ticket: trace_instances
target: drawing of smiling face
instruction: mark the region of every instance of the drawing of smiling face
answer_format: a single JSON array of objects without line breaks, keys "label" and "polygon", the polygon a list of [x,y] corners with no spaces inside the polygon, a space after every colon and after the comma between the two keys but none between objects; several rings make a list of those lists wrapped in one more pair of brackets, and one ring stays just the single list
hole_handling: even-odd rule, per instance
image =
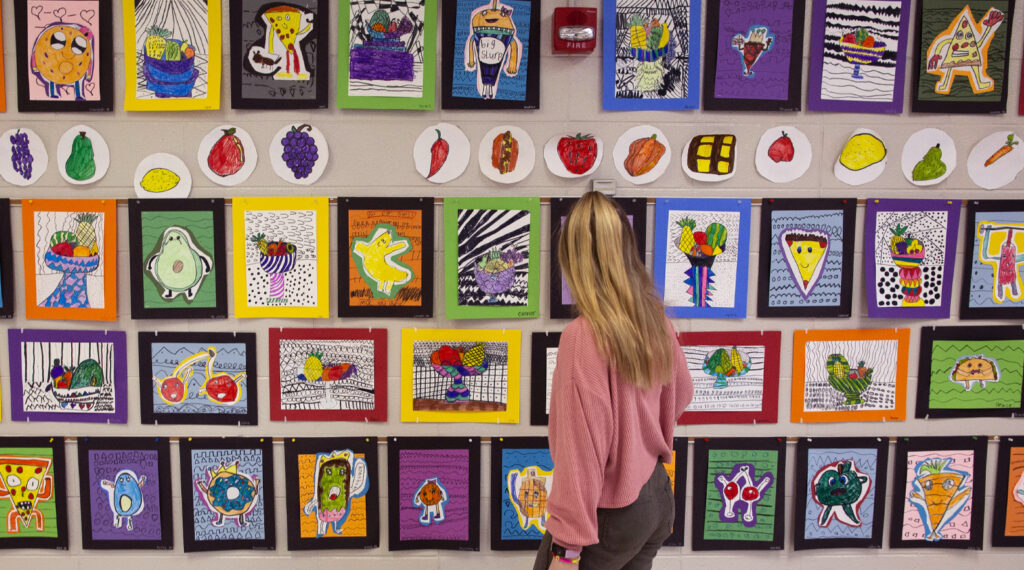
[{"label": "drawing of smiling face", "polygon": [[471,22],[471,26],[475,29],[480,28],[493,28],[507,30],[511,30],[515,27],[511,17],[512,13],[511,9],[504,7],[499,8],[494,8],[486,9],[474,15]]},{"label": "drawing of smiling face", "polygon": [[36,39],[33,50],[33,58],[34,66],[45,79],[56,84],[68,85],[73,84],[91,74],[93,58],[93,40],[91,32],[83,26],[55,23],[45,28]]}]

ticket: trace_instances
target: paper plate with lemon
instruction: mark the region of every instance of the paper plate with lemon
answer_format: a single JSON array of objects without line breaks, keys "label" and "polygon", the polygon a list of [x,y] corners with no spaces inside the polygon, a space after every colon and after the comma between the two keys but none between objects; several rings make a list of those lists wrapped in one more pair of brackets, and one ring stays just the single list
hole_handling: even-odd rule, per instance
[{"label": "paper plate with lemon", "polygon": [[849,138],[844,145],[834,166],[834,174],[838,180],[852,186],[862,185],[871,182],[880,176],[885,169],[888,153],[886,146],[878,133],[867,129],[858,129]]},{"label": "paper plate with lemon", "polygon": [[191,190],[192,182],[191,174],[183,161],[175,155],[164,153],[156,153],[147,157],[140,162],[135,172],[134,185],[136,195],[141,198],[184,198],[188,196]]}]

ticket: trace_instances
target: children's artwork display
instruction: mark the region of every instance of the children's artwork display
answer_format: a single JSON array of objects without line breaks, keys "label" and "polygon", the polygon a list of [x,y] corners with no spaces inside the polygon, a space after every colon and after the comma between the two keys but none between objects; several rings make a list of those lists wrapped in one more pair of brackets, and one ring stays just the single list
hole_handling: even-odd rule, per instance
[{"label": "children's artwork display", "polygon": [[110,161],[110,151],[104,138],[98,131],[86,125],[80,124],[67,129],[59,140],[57,148],[57,162],[58,170],[64,180],[70,184],[79,185],[87,185],[98,181],[104,177],[109,167]]},{"label": "children's artwork display", "polygon": [[919,368],[918,369],[916,418],[946,418],[1024,415],[1024,330],[1019,326],[987,326],[922,327]]},{"label": "children's artwork display", "polygon": [[1024,270],[1024,200],[968,200],[965,229],[965,261],[963,270],[959,317],[963,319],[1015,319],[1024,318],[1024,280],[1021,275]]},{"label": "children's artwork display", "polygon": [[1000,436],[996,474],[995,501],[993,515],[992,546],[1024,546],[1024,438],[1016,436]]},{"label": "children's artwork display", "polygon": [[943,548],[980,550],[982,545],[985,493],[987,438],[983,436],[944,436],[940,437],[898,437],[894,459],[894,475],[889,548]]},{"label": "children's artwork display", "polygon": [[663,295],[668,315],[675,318],[745,318],[749,261],[750,219],[751,201],[747,199],[709,198],[657,198],[655,209],[654,258],[653,270],[655,285]]},{"label": "children's artwork display", "polygon": [[46,171],[48,164],[48,155],[45,144],[36,132],[29,128],[17,127],[5,131],[0,137],[0,157],[0,176],[5,181],[14,186],[28,186],[37,182]]},{"label": "children's artwork display", "polygon": [[857,199],[852,198],[790,199],[780,198],[764,198],[761,206],[757,317],[817,318],[850,318],[852,306]]},{"label": "children's artwork display", "polygon": [[944,113],[1005,113],[1008,88],[1011,28],[1014,17],[1014,0],[993,0],[973,5],[961,0],[923,0],[917,3],[914,79],[911,85],[912,111]]},{"label": "children's artwork display", "polygon": [[186,164],[178,156],[169,153],[159,152],[147,156],[137,165],[133,180],[133,186],[137,197],[144,198],[177,199],[187,198],[191,191],[192,183],[191,174]]},{"label": "children's artwork display", "polygon": [[547,168],[553,174],[560,177],[569,179],[587,176],[595,172],[600,165],[604,155],[604,144],[601,138],[595,136],[591,133],[578,132],[575,134],[567,133],[553,135],[545,144],[542,151]]},{"label": "children's artwork display", "polygon": [[619,175],[630,184],[637,185],[647,184],[655,181],[665,173],[671,160],[672,154],[668,137],[658,128],[651,125],[639,125],[627,129],[617,140],[612,153],[612,160]]},{"label": "children's artwork display", "polygon": [[311,420],[387,421],[387,329],[291,329],[271,328],[269,332],[270,340],[270,417],[272,421]]},{"label": "children's artwork display", "polygon": [[197,150],[197,160],[203,174],[217,185],[226,187],[235,186],[246,182],[254,171],[258,160],[258,154],[254,141],[246,130],[236,125],[224,124],[213,129],[201,140]]},{"label": "children's artwork display", "polygon": [[536,197],[445,198],[444,203],[444,271],[446,316],[450,319],[475,318],[534,318],[539,315],[540,203]]},{"label": "children's artwork display", "polygon": [[977,186],[990,190],[1001,188],[1011,183],[1024,168],[1024,162],[1021,158],[1022,152],[1012,152],[1020,147],[1021,137],[1012,131],[997,131],[985,137],[974,146],[968,156],[967,163],[968,175]]},{"label": "children's artwork display", "polygon": [[195,332],[140,332],[138,336],[141,421],[145,424],[257,425],[258,419],[256,333]]},{"label": "children's artwork display", "polygon": [[603,75],[602,86],[604,110],[672,110],[695,109],[699,107],[700,68],[701,0],[603,0],[604,20]]},{"label": "children's artwork display", "polygon": [[807,110],[820,111],[898,114],[902,112],[906,62],[907,54],[910,50],[909,24],[911,19],[910,0],[813,0]]},{"label": "children's artwork display", "polygon": [[780,550],[784,548],[784,504],[786,449],[786,438],[769,438],[696,438],[694,443],[693,516],[692,547],[694,551],[719,550]]},{"label": "children's artwork display", "polygon": [[273,170],[281,179],[292,184],[304,186],[312,185],[323,175],[329,160],[329,149],[326,137],[318,128],[308,123],[294,123],[283,126],[271,140],[269,150],[270,163]]},{"label": "children's artwork display", "polygon": [[556,364],[561,332],[533,332],[531,336],[531,372],[530,389],[531,395],[530,408],[530,425],[548,425],[551,400],[552,381]]},{"label": "children's artwork display", "polygon": [[472,437],[391,437],[388,441],[388,513],[389,551],[417,549],[460,550],[479,551],[480,509],[480,439]]},{"label": "children's artwork display", "polygon": [[940,183],[950,176],[957,166],[957,152],[954,139],[943,130],[934,128],[926,128],[918,131],[909,137],[904,145],[901,157],[901,169],[907,181],[916,186],[932,186]]},{"label": "children's artwork display", "polygon": [[[810,167],[813,155],[813,147],[810,141],[802,131],[793,125],[773,127],[765,131],[759,141],[755,153],[755,166],[759,174],[764,178],[776,184],[782,184],[792,182],[802,177]],[[699,145],[695,150],[700,151]]]},{"label": "children's artwork display", "polygon": [[950,316],[952,282],[961,204],[959,200],[895,199],[870,199],[866,202],[864,235],[865,279],[867,286],[867,313],[870,318],[923,318],[944,319]]},{"label": "children's artwork display", "polygon": [[554,466],[546,437],[494,437],[491,441],[491,483],[490,544],[491,550],[537,550],[546,531],[546,524],[549,517],[547,506],[553,478]]},{"label": "children's artwork display", "polygon": [[874,181],[884,172],[887,163],[888,151],[880,134],[869,129],[860,128],[855,130],[847,140],[834,164],[833,171],[835,177],[840,181],[851,186],[858,186]]},{"label": "children's artwork display", "polygon": [[437,185],[453,181],[464,173],[470,161],[471,149],[469,139],[457,125],[441,122],[425,128],[413,143],[413,160],[416,171],[427,180]]},{"label": "children's artwork display", "polygon": [[6,198],[0,198],[0,318],[13,318],[15,304],[14,288],[13,253],[10,208],[10,200]]},{"label": "children's artwork display", "polygon": [[231,100],[233,109],[313,109],[326,107],[329,77],[328,56],[329,52],[330,4],[327,0],[292,0],[286,3],[269,0],[230,0]]},{"label": "children's artwork display", "polygon": [[540,0],[450,0],[443,3],[442,88],[442,109],[539,109],[539,92],[541,53],[541,4]]},{"label": "children's artwork display", "polygon": [[227,282],[224,218],[224,199],[172,199],[129,199],[129,232],[130,276],[133,319],[225,318],[227,314]]},{"label": "children's artwork display", "polygon": [[794,542],[796,550],[834,548],[882,548],[889,448],[889,438],[873,437],[799,438],[797,445],[797,463],[795,477]]},{"label": "children's artwork display", "polygon": [[705,39],[706,64],[705,69],[703,106],[705,110],[730,110],[799,111],[801,107],[804,14],[804,0],[783,0],[769,4],[754,0],[707,0]]},{"label": "children's artwork display", "polygon": [[490,180],[504,184],[512,184],[524,180],[533,170],[536,160],[536,150],[529,133],[519,127],[512,125],[499,125],[488,131],[483,137],[478,148],[478,162],[481,172]]},{"label": "children's artwork display", "polygon": [[22,202],[22,238],[24,257],[26,318],[33,319],[74,320],[116,320],[116,202],[110,199],[88,200],[50,200],[28,199]]},{"label": "children's artwork display", "polygon": [[0,490],[0,509],[7,524],[0,526],[0,549],[32,548],[68,550],[68,519],[66,500],[67,491],[64,442],[63,437],[0,437]]},{"label": "children's artwork display", "polygon": [[18,84],[18,107],[20,112],[35,111],[49,112],[62,111],[113,111],[113,42],[111,0],[28,0],[15,3],[15,20]]},{"label": "children's artwork display", "polygon": [[[420,0],[393,2],[382,0],[356,0],[339,5],[337,75],[338,108],[430,110],[434,108],[437,28],[437,3]],[[486,25],[474,26],[474,32],[480,27],[481,39],[485,46],[492,40],[491,50],[502,45],[504,38],[499,32],[489,32]]]},{"label": "children's artwork display", "polygon": [[169,440],[165,437],[120,437],[114,438],[80,437],[77,441],[81,505],[82,543],[84,549],[173,549],[173,518],[171,501],[170,452]]},{"label": "children's artwork display", "polygon": [[288,533],[288,550],[364,549],[378,547],[380,534],[378,454],[376,437],[331,438],[285,438],[286,513]]},{"label": "children's artwork display", "polygon": [[[551,239],[550,274],[550,293],[549,302],[551,318],[564,319],[572,318],[575,310],[574,301],[568,287],[568,283],[564,280],[557,259],[557,246],[564,221],[578,198],[560,198],[554,197],[550,199],[549,222]],[[622,209],[632,229],[641,261],[645,258],[647,230],[647,202],[646,198],[621,197],[613,199]]]},{"label": "children's artwork display", "polygon": [[198,438],[182,437],[179,441],[183,544],[185,552],[250,549],[272,550],[276,547],[273,444],[269,437]]},{"label": "children's artwork display", "polygon": [[11,418],[16,421],[88,422],[127,423],[127,398],[126,341],[124,331],[114,331],[16,329],[11,327],[8,331],[11,378]]},{"label": "children's artwork display", "polygon": [[699,332],[681,332],[678,336],[694,386],[693,398],[678,421],[680,425],[758,423],[776,423],[778,416],[778,392],[781,331],[741,332],[703,331]]},{"label": "children's artwork display", "polygon": [[206,0],[122,0],[123,13],[125,62],[126,70],[125,111],[146,111],[217,110],[220,104],[221,64],[221,2]]},{"label": "children's artwork display", "polygon": [[521,330],[449,329],[406,329],[402,330],[401,365],[401,422],[441,422],[519,423],[519,395]]},{"label": "children's artwork display", "polygon": [[434,237],[434,204],[432,198],[402,198],[340,197],[338,201],[339,278],[338,283],[339,317],[429,317],[433,315]]},{"label": "children's artwork display", "polygon": [[906,412],[908,358],[910,329],[850,329],[846,330],[795,330],[794,335],[791,422],[904,421]]},{"label": "children's artwork display", "polygon": [[242,318],[274,317],[295,318],[325,318],[329,316],[329,262],[328,197],[289,197],[276,198],[234,198],[232,202],[233,229],[235,317]]}]

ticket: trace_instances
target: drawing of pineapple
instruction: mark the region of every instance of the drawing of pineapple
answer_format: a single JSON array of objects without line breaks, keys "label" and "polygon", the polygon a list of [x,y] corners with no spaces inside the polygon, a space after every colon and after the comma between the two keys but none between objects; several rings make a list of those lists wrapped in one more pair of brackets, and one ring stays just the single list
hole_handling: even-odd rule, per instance
[{"label": "drawing of pineapple", "polygon": [[678,243],[678,247],[686,256],[692,267],[684,272],[687,277],[684,283],[689,286],[687,290],[692,302],[695,307],[711,307],[712,293],[715,289],[713,278],[715,274],[711,268],[717,256],[725,250],[728,233],[724,225],[714,222],[708,225],[704,231],[694,231],[697,223],[691,218],[685,218],[676,223],[681,227],[681,234]]}]

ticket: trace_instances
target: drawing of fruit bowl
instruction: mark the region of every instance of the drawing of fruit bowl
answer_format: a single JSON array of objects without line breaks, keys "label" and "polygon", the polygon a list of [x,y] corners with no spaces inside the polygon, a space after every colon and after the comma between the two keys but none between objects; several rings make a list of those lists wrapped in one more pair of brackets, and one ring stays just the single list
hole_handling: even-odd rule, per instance
[{"label": "drawing of fruit bowl", "polygon": [[845,58],[855,66],[851,77],[855,79],[862,79],[863,77],[860,73],[860,66],[873,64],[884,55],[886,46],[884,42],[877,41],[864,30],[858,30],[845,35],[840,42],[840,47]]},{"label": "drawing of fruit bowl", "polygon": [[89,359],[82,361],[77,368],[64,367],[59,359],[55,359],[53,366],[50,371],[51,384],[46,387],[51,389],[54,397],[62,408],[88,410],[92,408],[101,393],[103,382],[103,370],[95,360]]},{"label": "drawing of fruit bowl", "polygon": [[200,71],[195,68],[195,50],[188,46],[188,42],[169,38],[167,30],[150,30],[154,33],[147,37],[143,58],[142,70],[147,83],[146,87],[159,98],[190,97]]},{"label": "drawing of fruit bowl", "polygon": [[483,343],[479,343],[467,350],[462,347],[456,348],[446,345],[433,352],[430,357],[431,365],[440,376],[451,379],[452,383],[446,390],[445,399],[448,403],[470,400],[470,392],[464,381],[464,376],[475,376],[483,374],[488,368],[489,364]]},{"label": "drawing of fruit bowl", "polygon": [[843,405],[850,406],[866,403],[863,394],[872,382],[873,368],[867,368],[864,361],[859,362],[856,369],[851,370],[848,362],[842,354],[830,354],[826,360],[826,367],[829,385],[844,395]]},{"label": "drawing of fruit bowl", "polygon": [[499,301],[495,296],[511,289],[514,283],[516,271],[515,264],[523,259],[523,255],[513,248],[509,248],[502,252],[495,248],[483,256],[474,269],[474,274],[476,282],[481,291],[491,297],[488,302],[495,303]]},{"label": "drawing of fruit bowl", "polygon": [[275,256],[259,254],[259,265],[265,272],[269,274],[270,280],[269,296],[275,299],[279,299],[284,296],[285,288],[285,274],[290,271],[295,267],[297,260],[297,256],[296,252]]},{"label": "drawing of fruit bowl", "polygon": [[100,265],[100,255],[78,256],[67,256],[58,254],[48,250],[44,257],[44,262],[48,268],[62,273],[63,277],[57,286],[41,305],[46,307],[90,308],[85,278],[87,273],[95,271]]}]

